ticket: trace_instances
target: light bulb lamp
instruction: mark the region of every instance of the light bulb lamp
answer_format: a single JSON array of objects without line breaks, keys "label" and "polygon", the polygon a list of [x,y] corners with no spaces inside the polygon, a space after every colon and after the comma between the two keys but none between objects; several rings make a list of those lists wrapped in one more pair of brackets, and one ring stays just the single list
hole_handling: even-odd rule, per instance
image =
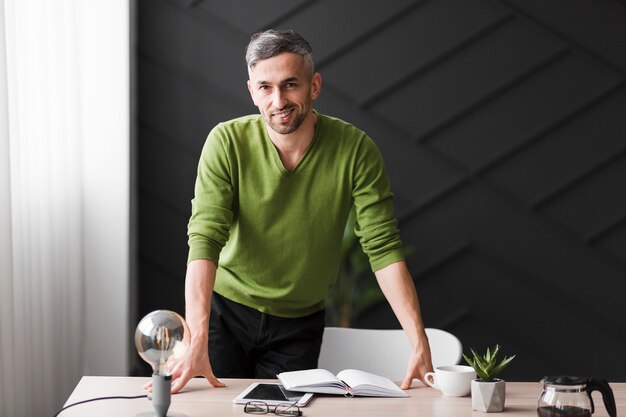
[{"label": "light bulb lamp", "polygon": [[[135,345],[140,356],[153,367],[152,382],[152,393],[148,397],[152,402],[155,412],[141,413],[136,417],[146,417],[150,416],[163,417],[168,416],[168,411],[171,401],[171,372],[173,367],[185,354],[189,345],[189,329],[184,319],[176,313],[168,310],[157,310],[146,315],[139,323],[135,332]],[[169,416],[180,415],[170,413]]]}]

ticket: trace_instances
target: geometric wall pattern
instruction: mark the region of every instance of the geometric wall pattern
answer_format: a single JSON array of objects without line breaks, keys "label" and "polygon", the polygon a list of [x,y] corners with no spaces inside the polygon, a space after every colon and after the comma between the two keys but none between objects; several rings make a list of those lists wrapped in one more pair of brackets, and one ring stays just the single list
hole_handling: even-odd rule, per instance
[{"label": "geometric wall pattern", "polygon": [[[420,295],[426,326],[447,329],[460,337],[465,349],[501,343],[506,354],[518,354],[503,376],[507,379],[538,380],[549,373],[604,376],[614,380],[626,380],[626,51],[626,0],[358,0],[278,1],[146,0],[136,2],[134,29],[136,34],[134,94],[137,106],[135,132],[137,271],[137,318],[158,307],[184,311],[184,274],[187,250],[186,233],[198,157],[208,130],[221,121],[256,111],[248,96],[243,51],[252,33],[269,27],[298,29],[312,44],[317,67],[324,79],[323,91],[315,106],[320,112],[346,119],[369,133],[381,150],[391,179],[403,241],[414,249],[408,262]],[[385,303],[371,310],[357,325],[387,328],[400,327]]]}]

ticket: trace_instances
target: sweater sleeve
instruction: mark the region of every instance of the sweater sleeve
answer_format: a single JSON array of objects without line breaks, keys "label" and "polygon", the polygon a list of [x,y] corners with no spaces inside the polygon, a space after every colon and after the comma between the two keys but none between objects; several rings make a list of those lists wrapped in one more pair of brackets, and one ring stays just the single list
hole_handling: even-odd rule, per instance
[{"label": "sweater sleeve", "polygon": [[210,132],[203,148],[198,166],[194,198],[192,202],[192,211],[188,226],[188,241],[189,247],[188,262],[197,259],[209,259],[218,265],[220,252],[228,239],[233,216],[233,189],[232,172],[223,135],[219,124]]},{"label": "sweater sleeve", "polygon": [[356,221],[355,232],[359,239],[364,252],[368,257],[372,270],[377,271],[393,263],[404,259],[404,255],[397,225],[393,210],[392,194],[389,180],[384,167],[382,156],[374,143],[369,137],[365,136],[358,150],[355,162],[353,195],[356,214]]}]

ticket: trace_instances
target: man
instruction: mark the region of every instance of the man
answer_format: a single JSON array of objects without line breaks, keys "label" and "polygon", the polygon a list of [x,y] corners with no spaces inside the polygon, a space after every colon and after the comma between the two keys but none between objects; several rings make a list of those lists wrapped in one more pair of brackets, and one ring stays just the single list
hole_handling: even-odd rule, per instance
[{"label": "man", "polygon": [[316,367],[324,325],[324,301],[339,272],[342,235],[349,211],[355,206],[358,224],[356,230],[380,286],[413,346],[402,388],[409,389],[413,378],[423,379],[425,373],[432,370],[430,350],[422,321],[416,290],[405,263],[392,206],[392,195],[381,157],[372,140],[355,127],[340,120],[319,114],[311,107],[321,91],[322,77],[315,71],[309,43],[295,31],[268,31],[254,34],[247,49],[246,58],[249,73],[248,90],[261,115],[247,116],[219,124],[209,134],[200,159],[188,232],[190,249],[185,288],[186,317],[192,335],[189,353],[173,372],[172,392],[178,392],[192,377],[204,375],[213,386],[224,386],[216,377],[274,378],[278,372]]}]

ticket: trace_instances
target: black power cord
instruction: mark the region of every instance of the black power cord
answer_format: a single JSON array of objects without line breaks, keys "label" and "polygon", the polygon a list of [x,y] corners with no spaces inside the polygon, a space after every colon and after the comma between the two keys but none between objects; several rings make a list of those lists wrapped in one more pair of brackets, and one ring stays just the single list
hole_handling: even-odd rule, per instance
[{"label": "black power cord", "polygon": [[90,402],[102,400],[119,399],[131,399],[146,398],[149,396],[146,394],[142,395],[136,396],[118,396],[102,397],[94,398],[74,403],[66,406],[57,412],[54,416],[55,417],[59,416],[62,412],[71,407],[82,404]]}]

